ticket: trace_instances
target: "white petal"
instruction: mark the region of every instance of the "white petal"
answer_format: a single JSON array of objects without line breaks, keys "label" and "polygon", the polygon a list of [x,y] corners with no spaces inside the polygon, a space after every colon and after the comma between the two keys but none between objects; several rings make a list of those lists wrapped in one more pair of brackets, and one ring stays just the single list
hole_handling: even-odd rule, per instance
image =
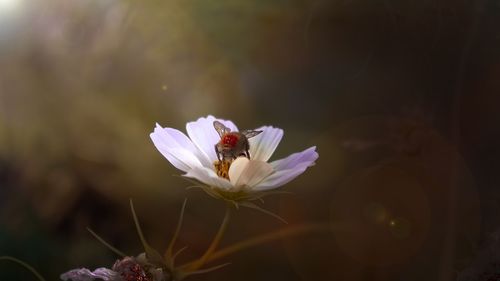
[{"label": "white petal", "polygon": [[237,159],[232,162],[230,168],[228,172],[229,177],[232,184],[235,185],[235,184],[246,167],[249,161],[247,158],[243,157],[238,157]]},{"label": "white petal", "polygon": [[189,171],[183,176],[195,179],[209,186],[213,187],[217,187],[225,189],[232,189],[232,185],[227,179],[219,177],[217,175],[214,171],[208,168],[204,167],[197,167]]},{"label": "white petal", "polygon": [[252,187],[258,184],[265,178],[270,175],[274,171],[271,165],[267,163],[262,161],[250,160],[244,157],[239,157],[232,163],[229,172],[229,177],[232,184],[236,187],[245,186]]},{"label": "white petal", "polygon": [[309,167],[306,165],[300,165],[292,169],[278,171],[274,173],[265,179],[259,184],[252,189],[259,191],[267,190],[277,188],[284,185],[294,179],[305,171]]},{"label": "white petal", "polygon": [[158,123],[152,134],[150,134],[151,139],[156,147],[169,162],[177,168],[183,171],[187,171],[195,167],[202,166],[202,161],[204,165],[210,165],[208,159],[205,158],[187,137],[180,131],[170,128],[162,128]]},{"label": "white petal", "polygon": [[300,165],[312,166],[319,156],[316,151],[316,147],[314,146],[300,152],[292,154],[287,157],[283,159],[277,160],[270,163],[276,171],[287,170],[292,169]]},{"label": "white petal", "polygon": [[217,159],[214,146],[221,139],[214,127],[212,123],[216,120],[222,123],[233,131],[238,131],[237,127],[235,126],[233,122],[227,120],[217,119],[210,115],[209,116],[200,118],[196,121],[191,122],[187,123],[186,128],[189,137],[192,141],[199,149],[208,160],[212,163]]},{"label": "white petal", "polygon": [[84,267],[80,269],[75,269],[62,274],[60,276],[61,279],[66,281],[70,280],[75,281],[91,281],[95,279],[103,280],[108,281],[116,281],[121,279],[119,274],[112,270],[105,268],[99,268],[92,272]]},{"label": "white petal", "polygon": [[281,129],[268,126],[264,126],[255,130],[262,130],[262,133],[254,137],[249,139],[249,143],[250,147],[249,151],[252,160],[257,160],[267,162],[271,156],[274,152],[281,140],[283,136],[283,130]]},{"label": "white petal", "polygon": [[276,188],[281,186],[289,182],[301,174],[309,167],[314,165],[319,156],[316,150],[315,146],[307,149],[301,152],[295,153],[283,159],[278,160],[270,163],[276,172],[271,175],[265,179],[259,184],[253,190],[267,190]]}]

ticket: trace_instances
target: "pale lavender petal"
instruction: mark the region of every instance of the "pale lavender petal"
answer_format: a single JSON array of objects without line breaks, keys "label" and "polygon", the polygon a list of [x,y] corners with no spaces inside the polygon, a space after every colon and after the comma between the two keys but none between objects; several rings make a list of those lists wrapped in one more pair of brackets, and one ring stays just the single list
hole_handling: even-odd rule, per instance
[{"label": "pale lavender petal", "polygon": [[233,131],[238,131],[237,127],[235,126],[233,122],[227,120],[217,119],[213,116],[210,115],[206,117],[202,117],[195,121],[187,123],[186,128],[189,137],[196,146],[212,164],[217,158],[214,146],[221,139],[214,127],[213,122],[216,120],[220,122]]},{"label": "pale lavender petal", "polygon": [[197,167],[191,170],[190,170],[185,174],[183,176],[195,179],[209,186],[214,187],[218,187],[224,189],[231,189],[232,187],[231,183],[226,179],[224,178],[218,177],[216,173],[212,170],[208,168],[204,167]]},{"label": "pale lavender petal", "polygon": [[249,139],[249,143],[250,147],[249,151],[252,160],[257,160],[267,162],[274,152],[275,151],[283,136],[283,130],[279,128],[275,128],[270,126],[264,126],[255,130],[262,130],[262,133],[254,137]]},{"label": "pale lavender petal", "polygon": [[293,169],[301,165],[312,166],[319,156],[316,151],[316,147],[314,146],[300,152],[292,154],[287,157],[283,159],[277,160],[270,163],[276,171]]},{"label": "pale lavender petal", "polygon": [[277,188],[286,184],[297,177],[305,171],[309,167],[306,165],[299,165],[292,169],[277,171],[265,179],[259,184],[252,189],[258,191],[262,191]]},{"label": "pale lavender petal", "polygon": [[252,187],[260,183],[264,179],[268,176],[274,171],[271,165],[266,162],[253,160],[249,160],[244,157],[239,157],[232,163],[229,170],[229,174],[230,182],[236,187]]},{"label": "pale lavender petal", "polygon": [[79,269],[74,269],[60,275],[60,278],[65,281],[70,281],[68,280],[77,281],[92,281],[96,279],[107,281],[121,281],[122,279],[118,273],[112,270],[105,268],[99,268],[94,271],[93,272],[85,268]]},{"label": "pale lavender petal", "polygon": [[169,162],[177,168],[183,171],[187,171],[195,167],[205,165],[211,165],[207,158],[203,156],[190,140],[180,131],[170,128],[162,128],[158,123],[152,134],[150,134],[151,139],[156,147]]},{"label": "pale lavender petal", "polygon": [[316,150],[315,146],[307,149],[301,152],[295,153],[283,159],[278,160],[270,163],[276,172],[272,174],[255,187],[254,186],[254,190],[264,190],[273,189],[281,186],[289,182],[301,174],[309,167],[314,165],[319,156]]}]

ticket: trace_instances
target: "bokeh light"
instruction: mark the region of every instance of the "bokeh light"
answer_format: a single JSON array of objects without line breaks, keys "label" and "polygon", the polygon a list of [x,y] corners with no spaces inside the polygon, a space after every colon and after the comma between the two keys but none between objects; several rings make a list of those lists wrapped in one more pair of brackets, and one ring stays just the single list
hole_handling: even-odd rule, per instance
[{"label": "bokeh light", "polygon": [[22,4],[23,0],[0,0],[0,13],[11,13],[16,11],[16,9],[19,9]]}]

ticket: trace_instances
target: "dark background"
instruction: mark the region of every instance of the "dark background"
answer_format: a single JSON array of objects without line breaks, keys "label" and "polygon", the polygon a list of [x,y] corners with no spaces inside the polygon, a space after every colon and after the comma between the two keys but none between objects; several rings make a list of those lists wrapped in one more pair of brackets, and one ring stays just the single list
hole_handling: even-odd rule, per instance
[{"label": "dark background", "polygon": [[[158,153],[148,137],[155,123],[184,130],[185,123],[210,114],[233,121],[241,128],[256,128],[266,123],[283,128],[286,134],[272,160],[316,144],[320,155],[317,165],[283,188],[294,195],[275,196],[265,201],[265,207],[281,215],[292,225],[315,222],[331,224],[335,231],[287,238],[246,250],[222,260],[232,264],[214,273],[195,277],[191,280],[440,280],[485,280],[499,271],[500,258],[493,248],[499,226],[500,91],[500,5],[498,1],[416,0],[263,1],[83,0],[1,0],[0,11],[0,255],[13,255],[33,265],[49,280],[58,280],[59,274],[71,268],[111,266],[117,257],[85,231],[88,226],[130,256],[142,252],[128,207],[128,198],[133,198],[147,237],[156,248],[164,250],[173,231],[184,198],[188,198],[185,221],[178,247],[189,245],[183,260],[195,257],[204,251],[222,219],[224,206],[200,191],[184,189],[191,184],[174,175],[179,173]],[[256,211],[240,209],[234,217],[222,245],[285,227],[281,222]],[[0,265],[0,280],[34,280],[24,269],[4,261]]]}]

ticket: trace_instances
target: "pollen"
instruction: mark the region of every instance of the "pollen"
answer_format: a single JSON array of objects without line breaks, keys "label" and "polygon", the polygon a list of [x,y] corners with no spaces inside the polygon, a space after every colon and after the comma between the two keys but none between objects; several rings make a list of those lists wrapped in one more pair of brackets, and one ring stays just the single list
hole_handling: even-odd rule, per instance
[{"label": "pollen", "polygon": [[229,180],[229,169],[232,161],[224,160],[220,161],[216,160],[215,162],[214,160],[214,167],[216,172],[219,177],[225,178]]}]

